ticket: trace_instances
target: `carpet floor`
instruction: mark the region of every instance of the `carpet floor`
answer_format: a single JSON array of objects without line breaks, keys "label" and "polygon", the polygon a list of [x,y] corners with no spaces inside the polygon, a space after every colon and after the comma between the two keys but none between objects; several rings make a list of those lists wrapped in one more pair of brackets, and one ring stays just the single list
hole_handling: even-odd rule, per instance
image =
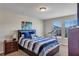
[{"label": "carpet floor", "polygon": [[[58,53],[53,56],[68,56],[68,46],[65,46],[61,45]],[[5,56],[30,56],[28,54],[19,49],[18,51],[11,53],[10,53]],[[2,53],[1,56],[4,56]]]}]

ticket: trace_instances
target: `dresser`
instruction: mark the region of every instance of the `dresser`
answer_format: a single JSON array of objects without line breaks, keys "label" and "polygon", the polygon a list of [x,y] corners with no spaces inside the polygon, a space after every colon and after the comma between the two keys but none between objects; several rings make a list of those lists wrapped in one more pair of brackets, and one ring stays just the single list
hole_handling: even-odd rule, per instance
[{"label": "dresser", "polygon": [[8,43],[5,39],[4,44],[4,55],[5,55],[12,52],[18,51],[18,41],[17,41],[13,39],[12,41],[8,41]]}]

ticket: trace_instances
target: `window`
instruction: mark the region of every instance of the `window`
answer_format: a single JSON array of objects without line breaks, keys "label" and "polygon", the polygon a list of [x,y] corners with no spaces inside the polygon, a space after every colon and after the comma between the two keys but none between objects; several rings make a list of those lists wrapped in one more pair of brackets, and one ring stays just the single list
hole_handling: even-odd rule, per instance
[{"label": "window", "polygon": [[[53,25],[52,26],[53,30],[56,30],[56,35],[58,36],[62,36],[62,34],[64,38],[67,38],[68,36],[68,29],[74,27],[78,26],[77,25],[77,20],[73,19],[67,19],[65,20],[53,20]],[[63,28],[64,28],[64,29],[63,30]],[[66,33],[63,33],[64,32]]]},{"label": "window", "polygon": [[68,37],[68,29],[70,28],[78,26],[77,25],[77,20],[76,20],[68,19],[70,20],[66,20],[64,21],[65,27],[65,37]]},{"label": "window", "polygon": [[56,30],[56,34],[57,36],[61,36],[61,22],[57,20],[58,21],[53,21],[53,29]]}]

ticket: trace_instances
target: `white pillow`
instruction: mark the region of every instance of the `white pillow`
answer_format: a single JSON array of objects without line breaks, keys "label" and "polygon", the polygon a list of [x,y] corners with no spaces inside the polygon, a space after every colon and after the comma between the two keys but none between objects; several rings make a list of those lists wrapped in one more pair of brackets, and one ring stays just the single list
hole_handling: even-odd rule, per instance
[{"label": "white pillow", "polygon": [[37,39],[36,34],[33,34],[31,35],[32,39],[36,39],[36,37]]}]

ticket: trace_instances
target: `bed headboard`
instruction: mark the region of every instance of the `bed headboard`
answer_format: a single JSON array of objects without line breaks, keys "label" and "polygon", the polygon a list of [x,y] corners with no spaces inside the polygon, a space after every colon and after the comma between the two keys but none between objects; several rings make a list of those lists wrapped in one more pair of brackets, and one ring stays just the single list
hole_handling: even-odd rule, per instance
[{"label": "bed headboard", "polygon": [[18,30],[18,40],[20,38],[22,34],[23,34],[25,38],[30,38],[31,40],[31,37],[32,39],[31,34],[36,34],[36,30]]}]

